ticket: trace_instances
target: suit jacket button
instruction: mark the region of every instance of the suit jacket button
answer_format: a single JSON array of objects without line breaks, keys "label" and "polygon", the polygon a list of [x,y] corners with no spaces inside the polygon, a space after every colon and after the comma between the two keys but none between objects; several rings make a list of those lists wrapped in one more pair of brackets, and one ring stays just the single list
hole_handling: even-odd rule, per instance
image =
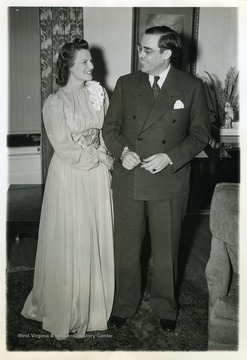
[{"label": "suit jacket button", "polygon": [[176,123],[176,119],[174,119],[173,118],[172,123]]},{"label": "suit jacket button", "polygon": [[162,140],[162,144],[165,144],[166,142],[166,140]]},{"label": "suit jacket button", "polygon": [[133,117],[134,121],[136,118],[136,116],[134,114]]}]

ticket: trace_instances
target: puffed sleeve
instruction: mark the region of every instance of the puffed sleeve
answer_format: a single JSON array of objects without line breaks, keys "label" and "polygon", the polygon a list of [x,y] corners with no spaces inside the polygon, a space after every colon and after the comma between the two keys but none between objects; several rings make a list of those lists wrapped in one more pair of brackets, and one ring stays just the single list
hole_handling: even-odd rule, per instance
[{"label": "puffed sleeve", "polygon": [[44,105],[43,110],[43,116],[45,129],[49,140],[54,150],[61,160],[65,163],[71,167],[84,170],[89,170],[93,168],[98,166],[99,162],[99,155],[96,149],[92,148],[87,149],[83,148],[73,140],[65,119],[63,109],[63,100],[56,94],[54,94],[49,96]]}]

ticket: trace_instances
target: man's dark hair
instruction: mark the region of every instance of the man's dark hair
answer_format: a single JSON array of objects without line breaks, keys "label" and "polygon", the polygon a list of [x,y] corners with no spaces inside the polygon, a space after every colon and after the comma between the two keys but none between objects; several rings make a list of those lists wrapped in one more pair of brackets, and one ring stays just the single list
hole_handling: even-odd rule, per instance
[{"label": "man's dark hair", "polygon": [[146,29],[145,34],[158,35],[160,35],[160,38],[158,44],[161,50],[169,49],[172,53],[171,58],[173,58],[178,57],[181,53],[182,46],[182,42],[180,37],[177,32],[166,26],[155,26],[150,28]]}]

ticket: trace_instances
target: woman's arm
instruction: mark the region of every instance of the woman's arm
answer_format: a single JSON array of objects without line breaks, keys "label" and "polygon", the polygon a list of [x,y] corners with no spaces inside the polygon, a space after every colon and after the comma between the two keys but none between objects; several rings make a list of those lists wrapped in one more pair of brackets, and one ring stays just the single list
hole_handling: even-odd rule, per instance
[{"label": "woman's arm", "polygon": [[44,123],[47,135],[56,153],[62,161],[71,167],[80,169],[89,170],[97,166],[100,160],[98,151],[94,147],[89,147],[86,149],[82,147],[73,140],[65,119],[63,109],[63,102],[61,98],[57,95],[50,95],[43,107],[43,113]]}]

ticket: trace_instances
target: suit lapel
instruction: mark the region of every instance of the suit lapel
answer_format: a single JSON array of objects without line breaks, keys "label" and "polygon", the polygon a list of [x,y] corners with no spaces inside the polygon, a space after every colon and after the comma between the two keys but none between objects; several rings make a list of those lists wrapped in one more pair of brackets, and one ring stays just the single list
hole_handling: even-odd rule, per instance
[{"label": "suit lapel", "polygon": [[153,107],[153,106],[155,102],[152,90],[149,81],[148,76],[149,75],[141,72],[140,74],[141,74],[139,81],[136,87],[136,99],[137,99],[136,103],[138,114],[138,121],[137,128],[138,132],[142,129],[144,125],[148,115]]},{"label": "suit lapel", "polygon": [[[144,131],[148,128],[158,119],[166,113],[169,109],[173,108],[174,103],[178,98],[182,91],[178,89],[177,82],[178,84],[176,71],[172,66],[162,87],[159,95],[156,101],[153,101],[153,105],[147,114],[146,120],[143,125],[140,129],[140,133]],[[149,87],[151,90],[151,95],[153,100],[153,96],[152,90],[149,83]]]}]

